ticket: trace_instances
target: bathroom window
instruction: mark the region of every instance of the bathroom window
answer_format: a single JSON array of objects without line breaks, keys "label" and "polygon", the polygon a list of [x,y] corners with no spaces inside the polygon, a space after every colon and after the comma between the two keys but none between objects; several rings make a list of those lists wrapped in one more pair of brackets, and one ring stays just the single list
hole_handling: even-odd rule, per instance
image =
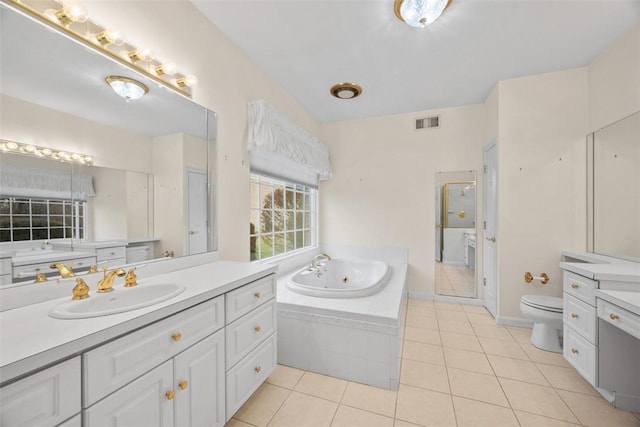
[{"label": "bathroom window", "polygon": [[10,242],[36,240],[44,240],[70,238],[83,239],[86,228],[85,220],[86,208],[86,201],[79,201],[52,199],[34,198],[2,197],[0,201],[0,242]]},{"label": "bathroom window", "polygon": [[317,217],[317,190],[311,187],[251,173],[250,232],[250,260],[261,260],[289,252],[316,245]]}]

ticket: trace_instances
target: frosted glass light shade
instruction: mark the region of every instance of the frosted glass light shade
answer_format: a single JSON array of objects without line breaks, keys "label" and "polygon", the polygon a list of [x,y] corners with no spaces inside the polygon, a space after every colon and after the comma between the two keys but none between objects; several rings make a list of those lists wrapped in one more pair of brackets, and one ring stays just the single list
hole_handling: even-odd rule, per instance
[{"label": "frosted glass light shade", "polygon": [[419,28],[427,26],[437,20],[448,5],[450,0],[402,0],[402,3],[400,7],[400,14],[403,20],[410,26]]},{"label": "frosted glass light shade", "polygon": [[131,100],[136,100],[140,98],[149,91],[148,87],[142,83],[130,78],[118,76],[108,76],[105,80],[111,87],[115,93],[124,98],[128,102]]}]

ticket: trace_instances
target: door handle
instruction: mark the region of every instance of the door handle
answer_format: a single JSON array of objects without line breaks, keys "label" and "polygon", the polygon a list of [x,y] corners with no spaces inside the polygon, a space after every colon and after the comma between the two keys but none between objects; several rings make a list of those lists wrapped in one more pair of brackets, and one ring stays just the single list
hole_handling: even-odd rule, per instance
[{"label": "door handle", "polygon": [[494,237],[486,237],[486,240],[493,242],[497,241],[496,240],[496,238]]},{"label": "door handle", "polygon": [[190,231],[190,235],[193,235],[199,233],[197,231],[191,230]]}]

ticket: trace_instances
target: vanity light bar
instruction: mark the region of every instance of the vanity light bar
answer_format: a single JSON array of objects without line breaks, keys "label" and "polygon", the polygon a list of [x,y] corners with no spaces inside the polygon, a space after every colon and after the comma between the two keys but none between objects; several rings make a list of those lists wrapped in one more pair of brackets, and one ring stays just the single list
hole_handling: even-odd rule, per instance
[{"label": "vanity light bar", "polygon": [[87,165],[93,165],[94,160],[93,156],[85,154],[78,153],[54,149],[30,144],[4,140],[0,140],[0,152],[5,153],[16,153],[44,158],[48,158],[65,162],[75,163]]},{"label": "vanity light bar", "polygon": [[[150,49],[138,47],[128,41],[117,31],[113,31],[101,25],[89,18],[85,10],[71,14],[71,4],[75,9],[82,8],[79,4],[72,0],[4,0],[9,4],[31,17],[46,25],[54,27],[73,39],[83,44],[88,45],[120,63],[132,68],[159,84],[190,98],[192,94],[192,90],[197,81],[194,75],[177,72],[177,67],[170,61],[163,61],[154,57]],[[77,20],[73,17],[78,14],[82,15],[83,20]]]}]

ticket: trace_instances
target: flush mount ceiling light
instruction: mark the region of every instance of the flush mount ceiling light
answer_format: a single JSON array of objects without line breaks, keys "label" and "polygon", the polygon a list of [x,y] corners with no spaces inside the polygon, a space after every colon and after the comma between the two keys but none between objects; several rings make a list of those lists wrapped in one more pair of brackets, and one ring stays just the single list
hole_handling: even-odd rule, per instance
[{"label": "flush mount ceiling light", "polygon": [[333,85],[330,90],[331,95],[339,99],[352,99],[358,97],[362,92],[362,87],[355,83],[344,82]]},{"label": "flush mount ceiling light", "polygon": [[436,21],[450,4],[452,0],[394,0],[394,14],[402,21],[413,27],[422,28]]},{"label": "flush mount ceiling light", "polygon": [[111,87],[115,93],[124,98],[128,102],[132,100],[136,100],[140,98],[150,90],[145,84],[131,78],[120,76],[108,76],[104,79]]}]

